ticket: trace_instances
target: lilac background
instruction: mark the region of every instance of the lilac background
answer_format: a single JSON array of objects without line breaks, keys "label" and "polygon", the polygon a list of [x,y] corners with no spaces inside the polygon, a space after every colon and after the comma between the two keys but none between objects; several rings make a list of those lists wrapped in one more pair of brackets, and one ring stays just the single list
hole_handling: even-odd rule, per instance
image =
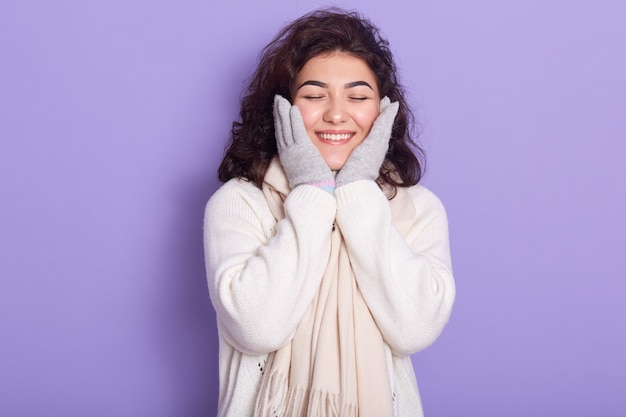
[{"label": "lilac background", "polygon": [[[324,4],[316,1],[279,0],[214,2],[194,0],[107,0],[77,1],[7,0],[0,5],[0,416],[212,416],[217,402],[217,347],[214,317],[205,284],[201,228],[204,203],[218,185],[215,174],[236,108],[243,81],[252,71],[258,51],[286,21]],[[428,417],[491,416],[623,416],[626,411],[626,311],[625,294],[626,198],[624,163],[626,120],[626,6],[617,1],[405,2],[357,0],[336,3],[368,14],[389,37],[422,124],[422,141],[430,157],[425,183],[441,197],[448,209],[458,296],[451,321],[436,345],[413,357]]]}]

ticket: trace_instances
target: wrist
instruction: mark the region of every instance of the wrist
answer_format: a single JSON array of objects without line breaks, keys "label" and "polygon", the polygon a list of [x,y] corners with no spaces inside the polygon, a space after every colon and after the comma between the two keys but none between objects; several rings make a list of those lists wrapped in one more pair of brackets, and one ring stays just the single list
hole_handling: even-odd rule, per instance
[{"label": "wrist", "polygon": [[328,180],[318,181],[308,183],[308,185],[312,185],[322,189],[332,194],[334,191],[336,187],[336,182],[333,178]]}]

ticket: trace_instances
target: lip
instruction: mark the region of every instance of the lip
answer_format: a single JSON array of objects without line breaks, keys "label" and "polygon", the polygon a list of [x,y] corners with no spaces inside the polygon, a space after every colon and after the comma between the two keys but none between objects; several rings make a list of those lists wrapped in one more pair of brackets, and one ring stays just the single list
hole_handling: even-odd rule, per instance
[{"label": "lip", "polygon": [[[352,138],[357,134],[353,131],[343,130],[324,130],[322,131],[316,131],[315,134],[318,140],[324,144],[335,145],[342,145],[350,142]],[[337,137],[332,139],[331,140],[330,136]]]}]

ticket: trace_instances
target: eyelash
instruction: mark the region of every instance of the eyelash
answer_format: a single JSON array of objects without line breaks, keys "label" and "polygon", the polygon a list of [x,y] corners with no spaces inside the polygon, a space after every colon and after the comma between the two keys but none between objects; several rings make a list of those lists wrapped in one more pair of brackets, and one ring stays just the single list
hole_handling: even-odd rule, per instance
[{"label": "eyelash", "polygon": [[[308,100],[319,100],[324,98],[324,96],[322,95],[307,95],[303,97]],[[363,101],[368,100],[368,97],[349,97],[350,100],[355,101]]]}]

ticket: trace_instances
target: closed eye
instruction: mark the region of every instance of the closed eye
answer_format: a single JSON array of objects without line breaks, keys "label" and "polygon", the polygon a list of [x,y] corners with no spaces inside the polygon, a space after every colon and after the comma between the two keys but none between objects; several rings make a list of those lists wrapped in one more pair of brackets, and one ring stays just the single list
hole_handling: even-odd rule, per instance
[{"label": "closed eye", "polygon": [[305,95],[304,98],[308,100],[317,100],[322,99],[325,97],[322,95]]}]

